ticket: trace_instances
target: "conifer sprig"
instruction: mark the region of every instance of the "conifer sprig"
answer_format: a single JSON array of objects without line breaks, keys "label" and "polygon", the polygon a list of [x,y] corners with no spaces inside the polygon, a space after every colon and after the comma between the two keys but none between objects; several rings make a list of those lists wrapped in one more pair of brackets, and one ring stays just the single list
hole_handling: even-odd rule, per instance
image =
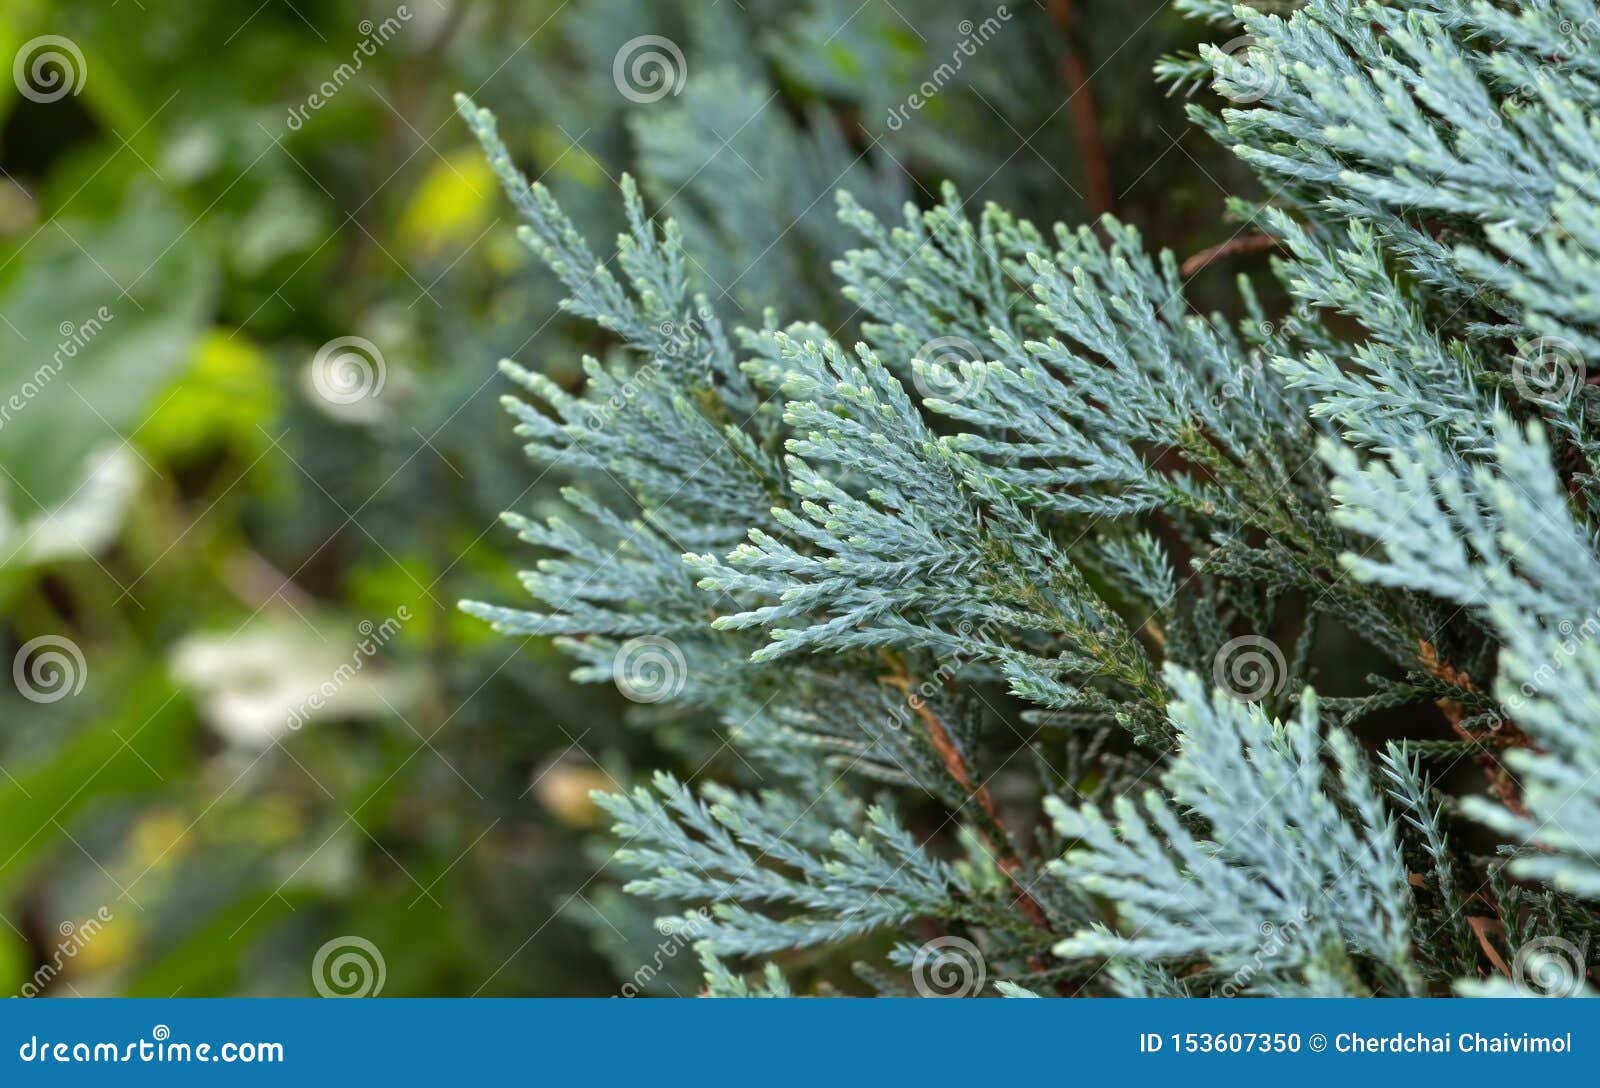
[{"label": "conifer sprig", "polygon": [[[569,309],[612,333],[627,351],[570,393],[515,363],[505,371],[534,401],[507,400],[530,451],[587,481],[567,495],[576,520],[507,520],[549,556],[524,579],[540,610],[465,605],[510,633],[561,635],[587,680],[619,678],[630,645],[657,639],[680,675],[655,712],[723,733],[763,779],[743,790],[658,776],[654,788],[605,798],[638,892],[675,907],[711,905],[702,947],[711,993],[783,993],[830,952],[866,959],[857,976],[885,991],[925,960],[909,937],[934,931],[979,953],[992,993],[1411,994],[1482,990],[1539,940],[1578,950],[1600,925],[1600,561],[1592,465],[1600,451],[1585,360],[1600,350],[1595,257],[1600,245],[1600,54],[1577,1],[1319,0],[1272,10],[1190,0],[1181,6],[1246,44],[1163,61],[1162,76],[1181,85],[1204,78],[1229,105],[1191,115],[1259,174],[1269,199],[1234,209],[1273,249],[1281,313],[1241,279],[1233,317],[1192,313],[1178,260],[1115,220],[1044,231],[991,205],[974,213],[955,190],[887,225],[883,186],[837,207],[856,244],[832,264],[859,330],[802,309],[742,322],[693,258],[673,221],[653,222],[632,182],[622,181],[627,223],[611,272],[544,190],[520,177],[486,112],[460,104],[528,224],[523,237],[570,291]],[[1310,683],[1322,660],[1356,641],[1391,664],[1364,689],[1318,700]],[[1461,758],[1479,763],[1487,781],[1473,796],[1441,797],[1435,784]],[[1458,825],[1500,835],[1508,861],[1463,855]],[[1411,721],[1374,759],[1355,741]],[[740,965],[792,956],[753,987]]]}]

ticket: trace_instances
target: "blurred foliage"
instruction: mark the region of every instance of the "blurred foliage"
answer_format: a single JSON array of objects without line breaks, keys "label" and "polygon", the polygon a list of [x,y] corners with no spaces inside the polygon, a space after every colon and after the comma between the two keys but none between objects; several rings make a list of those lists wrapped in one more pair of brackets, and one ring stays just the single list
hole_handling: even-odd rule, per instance
[{"label": "blurred foliage", "polygon": [[[0,628],[8,662],[36,638],[66,639],[82,654],[83,690],[52,702],[0,695],[0,994],[19,991],[75,927],[105,908],[113,917],[42,988],[56,994],[308,995],[313,954],[330,938],[359,933],[385,953],[385,994],[607,994],[661,954],[648,918],[611,885],[587,792],[650,765],[713,775],[729,757],[691,720],[655,740],[626,726],[629,706],[610,686],[575,690],[551,645],[503,642],[453,607],[459,598],[505,599],[515,594],[515,555],[495,519],[503,508],[536,513],[563,481],[528,469],[500,412],[493,360],[511,355],[575,386],[582,357],[611,347],[555,308],[560,287],[528,266],[509,212],[450,99],[460,89],[502,115],[530,174],[544,178],[592,239],[615,234],[614,179],[632,170],[652,203],[683,222],[724,320],[757,323],[765,305],[850,324],[827,280],[842,243],[828,190],[847,186],[866,202],[930,201],[941,178],[1045,221],[1086,219],[1094,209],[1081,106],[1092,105],[1119,214],[1193,250],[1228,237],[1220,197],[1239,177],[1150,85],[1149,66],[1198,32],[1153,0],[1077,21],[1068,5],[1016,4],[1015,22],[964,64],[957,81],[897,127],[885,119],[961,42],[963,21],[994,8],[951,0],[907,4],[509,0],[268,0],[260,5],[8,0],[0,5],[0,56],[46,34],[66,37],[82,52],[79,92],[41,103],[0,82],[0,395],[34,389],[0,419]],[[689,73],[682,94],[639,104],[618,93],[612,64],[627,41],[657,33],[683,45]],[[323,345],[354,336],[381,355],[381,391],[350,405],[318,395],[312,363]],[[696,983],[687,955],[670,955],[647,992],[690,992]],[[362,666],[318,709],[306,701],[352,660]],[[1215,192],[1174,187],[1203,155]],[[1092,74],[1092,92],[1064,89],[1067,58]],[[359,71],[329,96],[318,91],[359,54]],[[360,45],[402,11],[397,30],[367,55]]]}]

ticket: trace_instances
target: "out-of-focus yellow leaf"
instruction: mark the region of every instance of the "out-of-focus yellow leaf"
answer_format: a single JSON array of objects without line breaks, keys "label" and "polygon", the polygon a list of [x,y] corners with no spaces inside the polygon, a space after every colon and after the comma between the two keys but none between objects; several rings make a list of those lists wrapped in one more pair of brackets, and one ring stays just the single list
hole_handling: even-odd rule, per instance
[{"label": "out-of-focus yellow leaf", "polygon": [[410,617],[396,633],[397,645],[427,646],[435,636],[434,626],[437,610],[435,602],[428,597],[427,589],[437,583],[438,573],[422,555],[408,551],[389,557],[384,562],[365,565],[352,570],[349,576],[349,593],[354,606],[370,622],[378,624],[395,615],[398,608],[404,607]]},{"label": "out-of-focus yellow leaf", "polygon": [[137,948],[139,927],[137,922],[126,915],[119,915],[102,924],[90,937],[84,937],[72,962],[73,971],[92,972],[109,968],[127,961]]},{"label": "out-of-focus yellow leaf", "polygon": [[178,813],[169,809],[159,809],[145,815],[133,826],[130,838],[134,856],[141,867],[163,866],[174,862],[188,850],[188,822]]},{"label": "out-of-focus yellow leaf", "polygon": [[452,151],[434,164],[419,186],[410,204],[403,213],[398,229],[401,249],[432,255],[448,252],[451,246],[460,247],[471,243],[485,227],[494,213],[498,196],[498,184],[485,158],[475,145]]},{"label": "out-of-focus yellow leaf", "polygon": [[172,461],[218,446],[252,450],[265,440],[257,424],[264,426],[277,414],[278,396],[271,360],[253,343],[238,333],[231,340],[223,330],[213,329],[196,342],[188,370],[175,383],[169,399],[157,398],[161,406],[138,433],[141,446],[159,458]]},{"label": "out-of-focus yellow leaf", "polygon": [[546,166],[548,173],[567,177],[587,186],[596,187],[612,183],[602,165],[579,144],[559,128],[551,126],[540,126],[534,133],[534,149],[536,160]]}]

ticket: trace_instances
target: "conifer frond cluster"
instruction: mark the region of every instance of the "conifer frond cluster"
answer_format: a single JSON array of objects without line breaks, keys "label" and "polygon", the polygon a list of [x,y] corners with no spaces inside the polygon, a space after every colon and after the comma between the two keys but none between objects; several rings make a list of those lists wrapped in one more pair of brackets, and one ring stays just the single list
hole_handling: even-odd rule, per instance
[{"label": "conifer frond cluster", "polygon": [[[513,362],[502,367],[528,398],[506,398],[532,456],[573,470],[569,518],[506,520],[545,556],[523,579],[538,608],[466,604],[505,632],[561,636],[583,680],[615,681],[665,720],[720,733],[746,760],[748,782],[691,786],[670,776],[605,800],[635,891],[670,911],[711,906],[701,942],[710,993],[785,993],[801,977],[838,987],[826,957],[842,955],[873,990],[925,992],[958,942],[996,994],[1412,994],[1552,989],[1527,950],[1568,955],[1566,993],[1583,990],[1600,913],[1600,548],[1595,531],[1596,397],[1585,364],[1600,348],[1600,16],[1581,1],[1313,0],[1288,14],[1195,0],[1180,5],[1246,44],[1163,61],[1162,76],[1181,85],[1203,75],[1228,105],[1192,118],[1257,172],[1265,197],[1232,210],[1274,247],[1272,307],[1242,278],[1231,315],[1194,312],[1177,258],[1115,220],[1046,230],[947,188],[935,206],[886,215],[892,181],[836,203],[855,246],[832,263],[840,298],[807,312],[816,268],[779,269],[754,309],[696,261],[690,240],[742,232],[735,214],[758,213],[810,224],[787,186],[825,183],[794,170],[765,204],[657,224],[631,181],[622,182],[629,229],[603,262],[544,189],[520,176],[485,110],[460,105],[526,222],[524,239],[570,291],[569,309],[615,334],[627,361],[586,361],[587,384],[576,394]],[[1378,663],[1361,690],[1313,693],[1319,660],[1359,645]],[[658,158],[682,154],[689,128],[652,135]],[[785,136],[774,162],[807,157]],[[739,973],[772,959],[762,987]]]}]

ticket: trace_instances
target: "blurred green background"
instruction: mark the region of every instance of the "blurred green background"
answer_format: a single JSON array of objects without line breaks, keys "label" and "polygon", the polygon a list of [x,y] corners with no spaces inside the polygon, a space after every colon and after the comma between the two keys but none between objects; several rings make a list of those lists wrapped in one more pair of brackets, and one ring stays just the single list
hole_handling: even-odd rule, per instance
[{"label": "blurred green background", "polygon": [[[893,127],[885,119],[996,7],[948,0],[898,2],[359,0],[2,0],[0,58],[17,58],[0,99],[0,639],[14,674],[0,705],[0,994],[295,995],[314,993],[312,962],[332,942],[357,935],[381,955],[384,995],[605,995],[652,962],[647,993],[693,993],[695,970],[615,887],[587,793],[660,765],[703,776],[734,772],[709,726],[629,704],[609,685],[577,689],[552,645],[501,639],[454,609],[461,597],[519,602],[516,568],[531,561],[495,520],[504,508],[536,514],[563,481],[525,462],[498,406],[494,360],[509,355],[575,385],[581,356],[612,350],[606,339],[557,311],[558,291],[518,245],[507,206],[450,103],[457,89],[496,111],[524,169],[549,183],[603,254],[619,226],[614,180],[632,170],[654,206],[680,218],[724,318],[757,323],[763,305],[848,333],[855,314],[831,291],[826,261],[844,248],[829,189],[848,186],[873,207],[934,202],[940,179],[1043,220],[1081,221],[1110,206],[1185,255],[1230,237],[1221,195],[1239,176],[1148,77],[1153,60],[1203,36],[1156,0],[1074,5],[1023,0],[928,104]],[[622,95],[613,66],[630,41],[651,33],[681,45],[687,77],[675,95]]]}]

